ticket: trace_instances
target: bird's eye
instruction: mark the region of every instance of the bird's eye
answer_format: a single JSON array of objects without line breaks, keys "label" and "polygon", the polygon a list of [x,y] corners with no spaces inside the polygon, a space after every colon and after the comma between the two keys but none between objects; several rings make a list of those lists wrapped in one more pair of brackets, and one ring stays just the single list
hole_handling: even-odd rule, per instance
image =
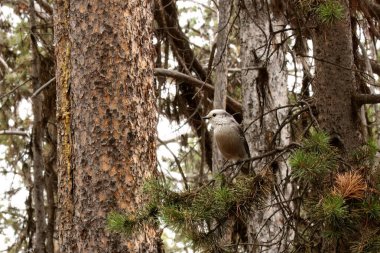
[{"label": "bird's eye", "polygon": [[213,113],[212,116],[215,117],[216,115],[216,113]]}]

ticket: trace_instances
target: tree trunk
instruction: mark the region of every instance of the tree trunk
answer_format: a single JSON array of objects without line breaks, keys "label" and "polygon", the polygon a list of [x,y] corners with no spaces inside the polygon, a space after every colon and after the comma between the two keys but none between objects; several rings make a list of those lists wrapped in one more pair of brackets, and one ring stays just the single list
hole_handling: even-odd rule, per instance
[{"label": "tree trunk", "polygon": [[333,144],[345,151],[350,151],[360,145],[362,141],[362,137],[360,131],[359,111],[353,107],[351,98],[355,91],[354,55],[353,54],[351,22],[349,11],[349,0],[338,0],[343,8],[343,18],[324,25],[320,23],[313,32],[313,50],[315,61],[315,76],[313,88],[316,105],[318,113],[318,121],[322,129],[328,132],[332,139]]},{"label": "tree trunk", "polygon": [[128,239],[109,232],[106,228],[106,216],[111,210],[133,213],[143,204],[144,199],[139,191],[144,179],[154,174],[156,166],[156,128],[157,118],[153,82],[153,65],[152,28],[153,22],[152,1],[141,0],[123,1],[80,1],[58,0],[55,6],[55,39],[57,63],[58,129],[58,191],[59,239],[61,252],[159,252],[161,244],[157,227],[146,227]]},{"label": "tree trunk", "polygon": [[[216,54],[214,62],[216,73],[216,78],[214,88],[214,94],[213,109],[225,109],[226,107],[227,88],[228,78],[227,58],[228,46],[228,34],[230,29],[229,18],[231,14],[231,6],[232,4],[230,0],[219,0],[218,17],[218,22],[216,46]],[[224,160],[220,152],[215,143],[213,143],[213,172],[218,173],[221,169],[224,163]]]},{"label": "tree trunk", "polygon": [[[240,18],[241,22],[240,27],[242,70],[242,82],[244,125],[247,126],[266,111],[288,104],[286,71],[282,70],[283,64],[283,53],[280,47],[268,60],[268,55],[275,50],[276,36],[270,43],[270,24],[273,29],[281,29],[282,24],[280,19],[273,19],[271,25],[269,22],[267,5],[261,1],[245,1],[242,9]],[[248,241],[247,252],[281,252],[288,243],[292,236],[285,229],[286,218],[281,211],[281,207],[276,203],[285,199],[275,199],[280,196],[288,199],[291,189],[290,184],[282,184],[267,201],[265,205],[270,207],[253,213],[248,222]],[[253,157],[273,149],[274,145],[286,145],[290,136],[287,126],[280,131],[280,137],[274,142],[272,141],[281,121],[286,117],[286,110],[280,110],[269,114],[254,122],[247,130],[246,137]],[[267,160],[257,161],[253,166],[258,174],[269,163],[269,168],[273,171],[278,185],[290,173],[284,161],[270,163],[272,156]]]},{"label": "tree trunk", "polygon": [[[42,152],[43,144],[43,119],[42,110],[43,112],[42,103],[42,96],[36,96],[32,98],[33,123],[32,140],[33,173],[33,206],[35,222],[35,226],[34,249],[36,253],[44,253],[46,250],[45,240],[46,242],[46,222],[44,196],[44,164]],[[37,41],[35,36],[36,32],[36,18],[34,6],[34,0],[29,0],[30,26],[30,44],[32,60],[31,69],[31,74],[33,89],[35,91],[40,88],[41,82],[40,76],[41,68],[41,61],[37,46]]]},{"label": "tree trunk", "polygon": [[[361,133],[360,114],[360,108],[356,108],[352,101],[352,97],[356,91],[356,87],[354,59],[352,37],[352,33],[350,13],[348,0],[337,0],[343,8],[342,18],[334,20],[333,22],[327,24],[319,23],[313,32],[312,36],[313,44],[313,52],[315,60],[315,77],[312,88],[313,87],[315,102],[318,114],[318,122],[321,128],[330,135],[332,144],[340,149],[342,156],[348,155],[362,144],[363,138]],[[349,245],[351,241],[347,241],[347,239],[338,239],[335,245],[327,240],[322,242],[322,246],[323,252],[350,252]],[[357,236],[361,236],[358,232]]]}]

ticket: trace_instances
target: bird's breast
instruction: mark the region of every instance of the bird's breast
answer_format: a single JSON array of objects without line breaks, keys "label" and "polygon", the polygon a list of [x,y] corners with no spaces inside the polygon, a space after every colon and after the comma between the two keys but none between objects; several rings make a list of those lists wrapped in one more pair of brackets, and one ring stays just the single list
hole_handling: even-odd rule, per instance
[{"label": "bird's breast", "polygon": [[240,160],[248,157],[247,156],[244,144],[244,140],[237,129],[226,126],[222,126],[214,129],[214,138],[221,153],[227,159],[236,160]]}]

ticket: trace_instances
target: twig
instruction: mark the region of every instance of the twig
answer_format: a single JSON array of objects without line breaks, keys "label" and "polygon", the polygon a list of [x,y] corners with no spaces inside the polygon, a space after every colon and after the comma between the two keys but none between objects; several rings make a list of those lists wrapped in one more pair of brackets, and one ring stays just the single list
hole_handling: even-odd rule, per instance
[{"label": "twig", "polygon": [[29,134],[27,132],[19,130],[0,130],[0,135],[13,135],[22,136],[29,137]]},{"label": "twig", "polygon": [[32,94],[31,98],[34,98],[36,96],[44,89],[50,84],[54,81],[55,81],[56,77],[53,77],[53,78],[49,80],[49,81],[44,84],[39,88]]},{"label": "twig", "polygon": [[298,105],[296,104],[289,104],[291,105],[286,105],[277,107],[268,111],[263,113],[250,122],[248,126],[244,129],[244,134],[252,125],[252,124],[264,116],[270,113],[278,110],[283,109],[290,107],[294,107]]},{"label": "twig", "polygon": [[1,53],[0,56],[0,63],[3,65],[7,72],[11,72],[13,71],[12,68],[9,67],[9,66],[3,57]]},{"label": "twig", "polygon": [[187,180],[183,170],[180,164],[180,162],[176,156],[167,145],[167,144],[158,138],[158,142],[165,146],[166,149],[170,152],[174,159],[176,164],[177,164],[178,169],[183,179],[183,180],[186,190],[187,190],[191,189],[189,188]]},{"label": "twig", "polygon": [[261,155],[256,156],[244,159],[241,160],[236,163],[230,165],[223,169],[221,172],[225,171],[229,168],[233,166],[238,165],[242,163],[249,162],[247,161],[251,162],[262,159],[266,157],[268,157],[280,152],[283,152],[289,149],[289,150],[295,148],[301,147],[301,145],[295,142],[293,142],[286,146],[282,147],[278,147]]},{"label": "twig", "polygon": [[25,81],[21,84],[13,88],[12,90],[5,94],[0,96],[0,99],[2,99],[7,96],[11,94],[19,88],[24,85],[28,82],[32,80],[30,79],[29,79]]}]

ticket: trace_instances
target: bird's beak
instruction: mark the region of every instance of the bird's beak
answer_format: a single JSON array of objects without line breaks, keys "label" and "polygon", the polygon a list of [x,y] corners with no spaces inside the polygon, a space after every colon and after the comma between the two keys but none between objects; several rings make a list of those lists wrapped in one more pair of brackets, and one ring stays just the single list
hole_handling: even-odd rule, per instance
[{"label": "bird's beak", "polygon": [[207,119],[209,119],[212,118],[208,115],[204,116],[201,118],[205,120]]}]

